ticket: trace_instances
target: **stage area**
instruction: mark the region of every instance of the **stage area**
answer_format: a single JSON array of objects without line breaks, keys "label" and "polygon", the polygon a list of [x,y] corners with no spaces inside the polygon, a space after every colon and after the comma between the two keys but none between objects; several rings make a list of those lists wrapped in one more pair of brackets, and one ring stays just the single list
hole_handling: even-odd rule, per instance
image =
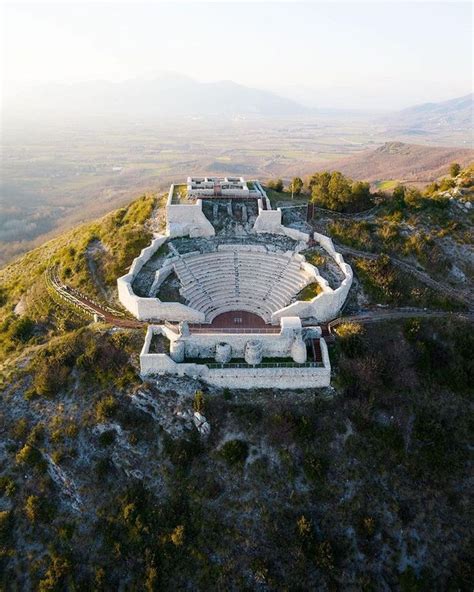
[{"label": "stage area", "polygon": [[229,311],[216,316],[210,324],[189,324],[191,332],[225,332],[225,330],[230,330],[233,332],[245,333],[252,332],[279,333],[281,328],[267,324],[264,319],[256,314],[246,311]]}]

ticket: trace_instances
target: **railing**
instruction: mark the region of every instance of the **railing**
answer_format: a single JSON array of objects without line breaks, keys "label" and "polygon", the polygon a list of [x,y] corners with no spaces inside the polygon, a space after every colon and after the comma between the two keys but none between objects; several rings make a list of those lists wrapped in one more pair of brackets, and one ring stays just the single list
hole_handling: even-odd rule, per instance
[{"label": "railing", "polygon": [[280,327],[252,328],[233,328],[203,327],[194,327],[190,326],[190,332],[196,334],[219,333],[242,334],[279,334],[281,331]]},{"label": "railing", "polygon": [[265,368],[320,368],[325,366],[322,362],[308,362],[300,364],[293,362],[283,362],[279,363],[275,362],[276,363],[263,363],[256,365],[251,365],[244,363],[228,363],[224,364],[212,363],[204,364],[210,369],[219,369],[234,368],[247,369],[251,370]]}]

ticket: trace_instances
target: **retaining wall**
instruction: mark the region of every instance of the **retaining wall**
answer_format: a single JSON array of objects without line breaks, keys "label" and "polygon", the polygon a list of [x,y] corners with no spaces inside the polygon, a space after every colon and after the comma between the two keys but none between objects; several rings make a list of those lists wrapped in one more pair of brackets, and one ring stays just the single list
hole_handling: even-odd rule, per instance
[{"label": "retaining wall", "polygon": [[324,291],[310,301],[297,301],[275,312],[272,316],[272,322],[276,322],[279,319],[285,316],[299,316],[303,318],[312,317],[316,318],[320,322],[326,322],[336,317],[339,313],[347,297],[353,281],[353,273],[351,268],[344,260],[341,254],[336,251],[332,241],[329,237],[315,232],[314,238],[336,262],[344,275],[344,278],[339,287],[335,290],[330,287],[327,281],[318,274],[316,280]]},{"label": "retaining wall", "polygon": [[146,298],[137,296],[134,292],[132,286],[134,279],[144,265],[166,241],[168,237],[161,235],[154,239],[150,245],[142,250],[137,258],[135,258],[127,274],[117,279],[118,296],[120,301],[126,309],[134,315],[138,320],[174,320],[178,321],[185,320],[193,322],[204,322],[206,318],[204,314],[190,307],[180,303],[172,302],[163,302],[156,298]]}]

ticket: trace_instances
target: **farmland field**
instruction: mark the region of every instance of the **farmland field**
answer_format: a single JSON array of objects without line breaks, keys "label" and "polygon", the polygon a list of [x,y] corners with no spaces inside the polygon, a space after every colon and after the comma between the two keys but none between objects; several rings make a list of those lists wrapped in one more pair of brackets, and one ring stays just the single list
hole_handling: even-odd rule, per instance
[{"label": "farmland field", "polygon": [[333,165],[343,158],[355,156],[368,149],[379,147],[386,139],[383,128],[364,117],[334,118],[321,116],[311,119],[211,119],[189,118],[176,121],[85,121],[26,123],[10,122],[3,128],[2,195],[0,210],[0,266],[69,227],[100,215],[128,202],[142,192],[160,192],[166,190],[171,181],[182,181],[190,174],[242,174],[249,178],[256,177],[264,181],[276,177],[287,179],[294,175],[302,176]]}]

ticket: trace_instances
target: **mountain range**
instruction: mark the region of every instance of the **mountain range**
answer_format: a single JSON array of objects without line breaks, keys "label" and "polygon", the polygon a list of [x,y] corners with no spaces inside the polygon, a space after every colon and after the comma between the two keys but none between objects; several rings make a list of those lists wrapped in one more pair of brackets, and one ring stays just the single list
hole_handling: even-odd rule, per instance
[{"label": "mountain range", "polygon": [[[29,118],[66,116],[84,119],[88,117],[126,117],[136,119],[198,117],[292,117],[342,114],[349,118],[348,110],[312,108],[273,92],[242,85],[229,80],[210,82],[201,82],[177,73],[164,73],[152,79],[133,79],[120,82],[94,81],[69,84],[53,83],[36,87],[5,101],[4,113]],[[387,126],[389,130],[413,134],[426,132],[449,126],[455,129],[472,125],[473,94],[462,97],[440,102],[422,104],[388,114],[379,120],[381,124]]]},{"label": "mountain range", "polygon": [[308,114],[310,110],[296,102],[268,91],[249,87],[227,80],[212,82],[199,82],[188,77],[176,74],[165,74],[151,80],[137,79],[120,82],[97,81],[71,84],[55,84],[39,87],[32,91],[16,97],[14,102],[6,106],[16,113],[46,115],[51,114],[78,115],[82,118],[89,116],[124,116],[143,119],[154,117],[200,117],[249,115],[275,117],[286,116],[290,117]]}]

